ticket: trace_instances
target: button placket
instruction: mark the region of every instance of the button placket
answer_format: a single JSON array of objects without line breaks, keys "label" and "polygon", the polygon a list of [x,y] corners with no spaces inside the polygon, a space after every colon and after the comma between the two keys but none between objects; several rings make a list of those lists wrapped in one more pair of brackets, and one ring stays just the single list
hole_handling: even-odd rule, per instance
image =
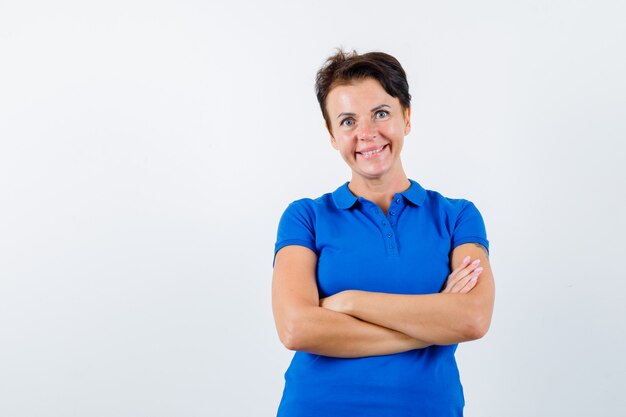
[{"label": "button placket", "polygon": [[397,238],[394,232],[394,226],[398,223],[397,219],[399,215],[403,208],[403,202],[401,197],[397,196],[392,200],[387,216],[385,216],[389,227],[386,228],[387,232],[386,235],[387,237],[388,249],[391,249],[395,254],[397,251],[397,244],[396,240]]},{"label": "button placket", "polygon": [[[393,223],[385,214],[379,206],[368,200],[360,198],[363,210],[369,218],[377,224],[382,235],[385,247],[388,255],[397,255],[397,245],[395,238],[394,231],[392,227]],[[395,200],[392,200],[392,206],[395,206]]]},{"label": "button placket", "polygon": [[[388,217],[389,216],[384,216],[384,220],[382,221],[383,229],[383,233],[386,239],[386,246],[389,254],[396,254],[397,252],[396,248],[396,244],[392,227],[393,223]],[[393,207],[393,201],[392,204]]]}]

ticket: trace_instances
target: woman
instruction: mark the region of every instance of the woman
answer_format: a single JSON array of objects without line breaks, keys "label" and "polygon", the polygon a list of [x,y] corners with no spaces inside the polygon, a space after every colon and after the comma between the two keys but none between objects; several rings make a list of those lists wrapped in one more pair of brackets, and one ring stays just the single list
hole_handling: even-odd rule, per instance
[{"label": "woman", "polygon": [[386,53],[350,54],[338,52],[317,72],[316,91],[332,144],[352,170],[351,180],[332,192],[315,199],[301,199],[290,204],[281,218],[275,250],[272,298],[275,321],[280,339],[287,348],[296,351],[285,377],[285,386],[278,416],[338,416],[463,416],[464,398],[454,355],[458,343],[480,338],[488,331],[494,303],[494,281],[488,259],[488,243],[482,217],[474,205],[467,200],[447,198],[434,191],[426,190],[405,175],[400,156],[404,138],[410,131],[410,96],[404,70],[396,59]]}]

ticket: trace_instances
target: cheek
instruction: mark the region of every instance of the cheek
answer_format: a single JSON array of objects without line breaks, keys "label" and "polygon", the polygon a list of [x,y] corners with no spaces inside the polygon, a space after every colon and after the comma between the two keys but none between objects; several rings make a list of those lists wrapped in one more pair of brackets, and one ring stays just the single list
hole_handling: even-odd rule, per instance
[{"label": "cheek", "polygon": [[352,157],[353,157],[354,152],[349,148],[346,147],[341,150],[341,154],[343,158],[347,160],[348,159]]},{"label": "cheek", "polygon": [[355,160],[355,155],[353,149],[349,147],[342,147],[340,150],[340,154],[342,158],[345,162],[349,163],[354,160]]},{"label": "cheek", "polygon": [[405,137],[404,125],[394,125],[392,126],[388,126],[385,130],[383,134],[389,138],[394,138],[396,142],[401,140]]},{"label": "cheek", "polygon": [[354,147],[350,139],[345,138],[341,138],[336,142],[337,144],[338,149],[342,154],[347,153],[353,152],[354,148]]}]

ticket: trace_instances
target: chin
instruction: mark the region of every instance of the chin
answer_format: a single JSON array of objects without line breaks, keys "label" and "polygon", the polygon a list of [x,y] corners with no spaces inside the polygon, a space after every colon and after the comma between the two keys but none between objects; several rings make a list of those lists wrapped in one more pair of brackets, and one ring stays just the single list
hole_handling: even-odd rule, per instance
[{"label": "chin", "polygon": [[362,171],[364,170],[354,171],[353,169],[353,174],[355,174],[366,179],[379,179],[385,176],[385,175],[389,172],[385,170],[377,171]]}]

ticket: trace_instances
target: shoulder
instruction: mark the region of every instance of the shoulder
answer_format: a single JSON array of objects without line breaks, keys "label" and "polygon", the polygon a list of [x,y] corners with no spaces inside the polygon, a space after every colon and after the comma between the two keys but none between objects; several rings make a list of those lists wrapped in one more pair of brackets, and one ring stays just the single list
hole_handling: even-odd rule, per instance
[{"label": "shoulder", "polygon": [[426,189],[425,205],[430,208],[452,217],[456,217],[465,211],[469,211],[478,210],[473,202],[464,198],[454,198],[445,196],[437,191]]},{"label": "shoulder", "polygon": [[320,218],[324,218],[324,207],[329,204],[330,192],[315,199],[309,198],[301,198],[290,203],[284,211],[279,222],[275,247],[275,255],[282,247],[290,245],[298,245],[306,247],[310,249],[317,254],[319,252],[316,245],[317,228]]},{"label": "shoulder", "polygon": [[336,210],[336,205],[333,196],[336,191],[334,192],[329,192],[315,198],[310,198],[308,197],[295,200],[290,203],[285,210],[284,214],[292,214],[311,219],[322,217],[330,211]]},{"label": "shoulder", "polygon": [[290,202],[280,217],[279,230],[285,231],[294,228],[307,229],[314,234],[316,226],[320,220],[323,220],[328,217],[329,210],[332,210],[332,193],[328,193],[316,198],[301,198]]},{"label": "shoulder", "polygon": [[315,218],[318,213],[330,202],[332,202],[331,193],[328,193],[316,198],[300,198],[289,203],[284,213],[287,214],[294,214],[310,218]]},{"label": "shoulder", "polygon": [[479,243],[488,249],[489,245],[486,234],[486,230],[483,218],[479,210],[473,202],[465,198],[454,198],[445,196],[439,192],[432,190],[425,190],[424,207],[435,223],[439,224],[441,228],[447,230],[448,235],[451,236],[454,247],[464,243],[472,242]]},{"label": "shoulder", "polygon": [[489,242],[483,217],[472,201],[464,199],[454,199],[446,198],[449,210],[447,226],[452,238],[452,248],[455,248],[466,243],[472,243],[481,245],[487,254],[489,253]]}]

